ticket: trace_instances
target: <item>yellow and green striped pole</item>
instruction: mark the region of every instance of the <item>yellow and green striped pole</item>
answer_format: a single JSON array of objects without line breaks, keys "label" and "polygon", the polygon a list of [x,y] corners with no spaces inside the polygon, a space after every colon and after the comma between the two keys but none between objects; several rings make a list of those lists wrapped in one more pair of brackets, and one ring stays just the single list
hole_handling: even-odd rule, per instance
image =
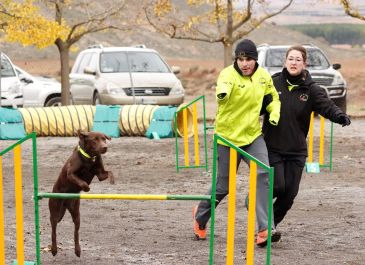
[{"label": "yellow and green striped pole", "polygon": [[324,117],[320,116],[320,139],[319,156],[319,165],[322,166],[324,165],[324,135],[325,119]]},{"label": "yellow and green striped pole", "polygon": [[17,258],[18,264],[23,265],[24,263],[24,252],[23,219],[23,207],[22,188],[22,184],[21,161],[21,146],[17,145],[14,149],[14,163],[15,185],[15,193],[16,215],[16,225],[17,247]]},{"label": "yellow and green striped pole", "polygon": [[256,198],[256,186],[257,164],[253,161],[251,159],[250,164],[249,189],[249,193],[248,220],[247,239],[246,256],[246,264],[249,265],[253,265],[254,263],[254,257],[255,225],[255,220]]},{"label": "yellow and green striped pole", "polygon": [[78,193],[38,193],[38,199],[46,198],[50,198],[73,199],[87,199],[110,200],[210,200],[212,196],[208,195],[185,195],[163,194],[154,194],[156,195],[150,194],[100,194]]},{"label": "yellow and green striped pole", "polygon": [[[208,155],[207,151],[206,128],[207,130],[206,122],[205,95],[198,97],[189,103],[180,108],[175,112],[174,117],[175,143],[176,169],[178,173],[180,168],[205,168],[206,171],[208,171]],[[205,158],[204,160],[205,164],[202,166],[200,159],[199,145],[198,122],[197,105],[198,101],[202,101],[203,109],[204,143],[204,154]],[[189,152],[188,117],[188,108],[192,107],[193,132],[194,136],[194,153],[195,161],[194,166],[190,164]],[[182,112],[183,122],[183,147],[184,165],[182,166],[179,165],[179,147],[178,134],[176,133],[178,128],[177,123],[178,112]]]},{"label": "yellow and green striped pole", "polygon": [[184,141],[184,147],[185,161],[185,165],[187,168],[190,164],[189,157],[189,152],[188,135],[187,117],[187,108],[183,109],[183,127],[184,133],[183,131]]},{"label": "yellow and green striped pole", "polygon": [[312,112],[310,116],[309,136],[308,151],[308,162],[311,163],[313,162],[313,137],[314,119],[314,113]]},{"label": "yellow and green striped pole", "polygon": [[193,119],[194,137],[195,161],[195,166],[199,166],[200,165],[199,152],[199,143],[198,126],[197,108],[197,104],[196,101],[193,105]]},{"label": "yellow and green striped pole", "polygon": [[235,223],[236,201],[236,182],[237,160],[237,151],[230,147],[230,152],[229,175],[229,185],[228,208],[228,213],[227,230],[227,234],[226,265],[234,265],[234,249]]}]

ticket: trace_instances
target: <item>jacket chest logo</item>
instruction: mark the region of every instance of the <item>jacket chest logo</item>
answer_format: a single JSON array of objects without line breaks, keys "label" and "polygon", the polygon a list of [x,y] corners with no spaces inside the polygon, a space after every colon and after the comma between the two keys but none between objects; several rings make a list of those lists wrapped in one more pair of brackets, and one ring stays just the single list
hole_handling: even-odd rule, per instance
[{"label": "jacket chest logo", "polygon": [[306,94],[302,94],[299,96],[299,100],[304,102],[308,101],[309,96]]},{"label": "jacket chest logo", "polygon": [[245,87],[245,84],[238,84],[238,86],[241,90],[242,89]]}]

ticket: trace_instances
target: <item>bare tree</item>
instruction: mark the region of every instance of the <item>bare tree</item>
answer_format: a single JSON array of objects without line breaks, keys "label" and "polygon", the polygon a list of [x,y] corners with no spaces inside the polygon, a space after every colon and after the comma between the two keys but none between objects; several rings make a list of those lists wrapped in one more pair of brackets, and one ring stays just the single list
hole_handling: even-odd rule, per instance
[{"label": "bare tree", "polygon": [[347,15],[348,15],[355,18],[365,21],[365,16],[361,14],[359,10],[353,6],[350,0],[341,0],[341,3]]},{"label": "bare tree", "polygon": [[[121,13],[125,5],[125,0],[103,1],[76,1],[54,0],[47,0],[47,6],[55,11],[55,21],[59,24],[67,23],[69,26],[69,30],[65,37],[56,39],[55,44],[59,50],[61,66],[62,101],[62,105],[70,105],[70,91],[69,74],[70,70],[69,63],[69,54],[71,46],[78,42],[83,37],[88,34],[114,29],[123,30],[128,30],[128,26],[120,26]],[[115,21],[119,21],[118,26]],[[74,17],[71,20],[70,16]]]},{"label": "bare tree", "polygon": [[[224,48],[224,62],[225,66],[231,64],[233,45],[236,41],[247,35],[258,27],[265,21],[281,13],[291,5],[294,0],[288,0],[287,3],[277,8],[270,8],[268,1],[262,0],[256,0],[236,1],[228,0],[224,1],[220,0],[209,0],[205,1],[199,0],[187,0],[190,11],[196,15],[185,14],[175,5],[180,4],[181,6],[181,1],[174,2],[178,4],[173,4],[171,0],[149,0],[144,7],[147,20],[156,30],[174,39],[183,39],[215,43],[219,42],[223,44]],[[239,2],[242,6],[238,6]]]}]

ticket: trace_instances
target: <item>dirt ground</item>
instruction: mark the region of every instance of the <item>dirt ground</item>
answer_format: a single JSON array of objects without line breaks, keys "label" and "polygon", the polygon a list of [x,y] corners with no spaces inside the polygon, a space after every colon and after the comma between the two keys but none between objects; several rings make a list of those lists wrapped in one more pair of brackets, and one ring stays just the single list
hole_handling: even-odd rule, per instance
[{"label": "dirt ground", "polygon": [[[198,202],[190,201],[141,201],[85,200],[81,201],[81,222],[80,235],[82,252],[80,258],[76,257],[73,250],[73,224],[68,213],[58,227],[58,254],[54,258],[49,250],[51,230],[49,219],[48,200],[43,198],[40,202],[41,258],[42,264],[96,264],[101,265],[120,264],[157,265],[161,264],[188,265],[208,264],[209,241],[195,241],[192,231],[192,207]],[[355,118],[350,127],[334,126],[333,173],[324,168],[320,174],[304,173],[299,194],[292,209],[278,229],[282,232],[282,240],[272,246],[271,264],[280,265],[308,265],[312,264],[323,265],[363,265],[365,261],[365,217],[364,213],[365,209],[365,120]],[[184,169],[177,173],[175,167],[175,139],[150,140],[144,137],[122,137],[111,140],[109,152],[103,157],[107,168],[113,171],[116,177],[116,185],[93,180],[90,193],[152,194],[204,194],[211,182],[211,174],[201,169]],[[76,137],[45,137],[37,139],[37,147],[39,186],[40,192],[50,192],[63,164],[78,141]],[[33,187],[31,145],[29,141],[22,144],[25,260],[35,261],[35,234],[34,230]],[[13,160],[11,152],[3,157],[3,163],[6,240],[6,264],[12,264],[11,260],[16,259],[16,253],[13,172]],[[242,204],[247,191],[248,167],[243,163],[240,168],[237,180],[237,203],[235,249],[235,264],[243,264],[245,259],[247,223],[247,213]],[[215,264],[225,264],[226,247],[227,199],[217,208],[215,238]],[[255,264],[265,264],[266,249],[255,248]],[[212,163],[212,131],[208,131],[208,151],[210,172]],[[15,141],[0,141],[0,151],[14,142]]]}]

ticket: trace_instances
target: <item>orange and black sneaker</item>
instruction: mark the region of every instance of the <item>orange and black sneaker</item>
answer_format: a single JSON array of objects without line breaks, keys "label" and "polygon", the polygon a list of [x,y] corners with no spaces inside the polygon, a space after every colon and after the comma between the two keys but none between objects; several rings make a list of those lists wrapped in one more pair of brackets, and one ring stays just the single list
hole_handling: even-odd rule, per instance
[{"label": "orange and black sneaker", "polygon": [[198,206],[195,206],[193,209],[193,215],[194,233],[197,240],[205,240],[206,238],[206,227],[202,227],[196,220],[195,218]]},{"label": "orange and black sneaker", "polygon": [[[256,245],[260,247],[265,247],[267,244],[268,234],[268,230],[263,230],[258,233],[256,237]],[[272,229],[271,240],[271,242],[278,242],[281,238],[281,233],[276,230],[277,229]]]}]

